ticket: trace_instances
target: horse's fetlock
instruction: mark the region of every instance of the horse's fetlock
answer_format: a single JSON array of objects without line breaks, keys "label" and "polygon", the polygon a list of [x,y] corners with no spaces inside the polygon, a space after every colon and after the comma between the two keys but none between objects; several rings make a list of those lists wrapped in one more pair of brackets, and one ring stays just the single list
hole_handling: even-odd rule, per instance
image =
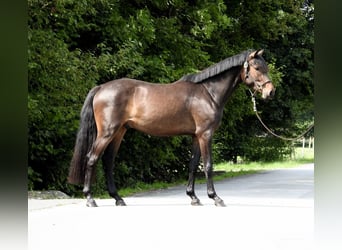
[{"label": "horse's fetlock", "polygon": [[217,197],[216,192],[213,192],[209,191],[208,193],[208,197],[212,199],[215,199],[216,195]]},{"label": "horse's fetlock", "polygon": [[193,196],[194,195],[194,191],[192,190],[188,190],[187,188],[186,193],[188,196]]}]

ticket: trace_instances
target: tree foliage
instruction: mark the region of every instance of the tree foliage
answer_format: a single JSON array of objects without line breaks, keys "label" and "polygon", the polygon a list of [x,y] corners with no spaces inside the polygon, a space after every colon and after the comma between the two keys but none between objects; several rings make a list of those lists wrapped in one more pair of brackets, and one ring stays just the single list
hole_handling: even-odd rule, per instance
[{"label": "tree foliage", "polygon": [[[87,92],[94,86],[116,78],[129,77],[153,82],[168,83],[176,80],[184,75],[204,68],[212,64],[249,48],[262,48],[266,50],[265,58],[270,67],[270,74],[277,88],[276,98],[267,103],[258,99],[258,105],[266,122],[277,132],[292,135],[313,119],[313,2],[294,0],[217,0],[213,1],[157,0],[152,1],[140,0],[129,1],[111,0],[28,0],[28,89],[29,179],[30,189],[59,189],[71,193],[76,191],[65,182],[78,127],[80,110]],[[139,180],[150,182],[157,180],[171,181],[186,176],[190,151],[190,139],[185,137],[159,138],[148,136],[135,131],[128,131],[119,152],[115,177],[119,187],[133,185]],[[238,155],[247,160],[271,160],[270,156],[287,154],[288,144],[269,138],[253,116],[249,94],[242,85],[233,95],[227,105],[222,123],[214,138],[215,160],[235,160]],[[99,170],[98,178],[103,178]]]}]

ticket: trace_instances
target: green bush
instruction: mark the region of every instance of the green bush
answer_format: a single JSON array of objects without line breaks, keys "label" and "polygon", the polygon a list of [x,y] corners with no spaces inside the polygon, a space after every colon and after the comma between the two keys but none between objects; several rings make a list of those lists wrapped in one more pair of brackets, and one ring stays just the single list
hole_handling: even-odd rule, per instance
[{"label": "green bush", "polygon": [[250,139],[248,146],[244,150],[244,154],[242,157],[246,162],[260,161],[267,162],[284,160],[290,157],[292,152],[291,142],[285,141],[274,137],[267,136],[263,137],[255,137]]}]

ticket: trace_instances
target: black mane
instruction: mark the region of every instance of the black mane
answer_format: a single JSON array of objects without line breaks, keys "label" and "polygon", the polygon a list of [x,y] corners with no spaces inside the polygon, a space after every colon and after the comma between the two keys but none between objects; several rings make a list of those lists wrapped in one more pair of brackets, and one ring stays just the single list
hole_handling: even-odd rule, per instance
[{"label": "black mane", "polygon": [[248,50],[239,54],[225,59],[203,70],[198,73],[189,74],[182,77],[180,80],[185,81],[193,82],[195,83],[199,83],[207,79],[215,76],[234,67],[244,65],[242,64],[246,61],[247,57],[253,50]]}]

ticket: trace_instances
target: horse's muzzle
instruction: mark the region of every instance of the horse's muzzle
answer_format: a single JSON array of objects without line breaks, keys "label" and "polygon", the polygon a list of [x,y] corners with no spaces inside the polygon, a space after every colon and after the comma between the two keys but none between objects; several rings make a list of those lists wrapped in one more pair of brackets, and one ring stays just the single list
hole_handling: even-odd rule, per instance
[{"label": "horse's muzzle", "polygon": [[275,88],[271,82],[271,81],[265,84],[267,85],[263,88],[262,93],[262,98],[265,99],[272,99],[274,97],[275,93]]},{"label": "horse's muzzle", "polygon": [[273,98],[275,94],[275,88],[272,86],[271,88],[267,88],[263,89],[262,94],[262,98],[265,99],[273,99]]}]

